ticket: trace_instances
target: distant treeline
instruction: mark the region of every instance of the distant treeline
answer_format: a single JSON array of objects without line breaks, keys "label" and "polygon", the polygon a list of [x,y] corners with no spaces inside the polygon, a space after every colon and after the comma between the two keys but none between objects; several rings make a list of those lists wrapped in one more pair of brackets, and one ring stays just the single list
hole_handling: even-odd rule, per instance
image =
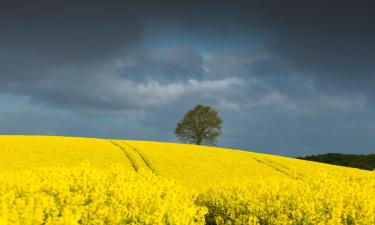
[{"label": "distant treeline", "polygon": [[298,157],[298,159],[300,159],[319,162],[337,165],[351,167],[369,170],[374,170],[375,166],[375,154],[361,155],[350,154],[332,153],[328,153],[326,154],[314,155],[303,157]]}]

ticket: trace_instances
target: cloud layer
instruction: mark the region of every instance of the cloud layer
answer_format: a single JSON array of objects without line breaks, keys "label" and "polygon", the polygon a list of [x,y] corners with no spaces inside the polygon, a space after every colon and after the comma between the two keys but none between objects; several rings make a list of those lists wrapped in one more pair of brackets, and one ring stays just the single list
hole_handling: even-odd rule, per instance
[{"label": "cloud layer", "polygon": [[275,1],[270,4],[263,1],[231,1],[219,3],[215,1],[162,1],[157,4],[143,1],[73,1],[56,2],[52,1],[13,1],[4,3],[0,10],[0,97],[1,101],[0,118],[0,133],[38,133],[148,139],[175,141],[172,129],[186,110],[198,103],[209,104],[216,108],[224,119],[224,132],[220,145],[288,155],[306,154],[330,151],[371,153],[375,145],[372,135],[375,130],[373,120],[375,92],[373,86],[375,82],[374,66],[375,50],[374,2],[353,3],[330,1]]}]

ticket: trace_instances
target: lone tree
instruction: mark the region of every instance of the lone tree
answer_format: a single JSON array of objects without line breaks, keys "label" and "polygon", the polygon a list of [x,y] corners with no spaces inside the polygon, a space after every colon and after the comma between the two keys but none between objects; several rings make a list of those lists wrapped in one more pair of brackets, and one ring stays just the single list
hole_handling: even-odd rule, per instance
[{"label": "lone tree", "polygon": [[176,125],[175,133],[179,140],[186,143],[191,143],[199,145],[214,145],[218,138],[221,133],[222,128],[221,126],[223,121],[218,115],[218,113],[209,106],[201,105],[199,104],[185,114],[183,119]]}]

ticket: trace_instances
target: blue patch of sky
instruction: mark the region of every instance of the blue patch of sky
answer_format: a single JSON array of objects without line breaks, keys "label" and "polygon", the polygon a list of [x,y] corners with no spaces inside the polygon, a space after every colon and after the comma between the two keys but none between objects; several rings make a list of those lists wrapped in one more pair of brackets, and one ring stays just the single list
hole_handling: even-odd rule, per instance
[{"label": "blue patch of sky", "polygon": [[175,45],[189,46],[202,53],[206,52],[219,51],[225,49],[239,49],[247,51],[257,52],[264,51],[265,45],[262,38],[256,34],[241,32],[221,34],[215,33],[206,33],[202,32],[196,33],[180,27],[171,27],[160,29],[160,26],[145,26],[143,44],[146,47],[161,49],[165,49]]}]

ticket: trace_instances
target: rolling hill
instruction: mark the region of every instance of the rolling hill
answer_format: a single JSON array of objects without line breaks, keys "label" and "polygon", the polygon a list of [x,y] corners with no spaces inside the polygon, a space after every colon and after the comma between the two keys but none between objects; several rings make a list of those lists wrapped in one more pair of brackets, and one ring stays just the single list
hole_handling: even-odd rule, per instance
[{"label": "rolling hill", "polygon": [[60,165],[77,165],[85,161],[89,162],[100,167],[107,167],[114,164],[120,164],[129,170],[148,170],[164,177],[172,178],[191,188],[201,189],[218,182],[236,177],[282,177],[301,178],[322,171],[327,171],[333,174],[366,173],[364,171],[285,157],[231,149],[183,144],[142,141],[118,140],[87,138],[46,136],[0,136],[0,170],[4,171]]},{"label": "rolling hill", "polygon": [[326,164],[240,150],[172,143],[68,137],[40,136],[0,136],[0,224],[8,225],[29,224],[177,224],[190,224],[375,224],[375,172]]}]

